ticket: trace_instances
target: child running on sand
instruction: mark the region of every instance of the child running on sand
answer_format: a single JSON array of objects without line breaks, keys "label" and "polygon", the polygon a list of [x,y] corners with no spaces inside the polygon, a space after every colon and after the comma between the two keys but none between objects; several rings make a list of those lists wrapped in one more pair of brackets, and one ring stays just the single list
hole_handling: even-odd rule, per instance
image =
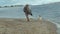
[{"label": "child running on sand", "polygon": [[29,15],[33,16],[32,15],[32,14],[28,4],[26,4],[23,10],[26,16],[28,22],[29,20],[28,14]]}]

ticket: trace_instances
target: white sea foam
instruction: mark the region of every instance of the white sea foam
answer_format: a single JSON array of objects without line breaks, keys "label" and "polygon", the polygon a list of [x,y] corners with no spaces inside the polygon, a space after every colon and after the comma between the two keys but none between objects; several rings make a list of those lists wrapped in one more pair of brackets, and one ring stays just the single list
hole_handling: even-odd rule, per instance
[{"label": "white sea foam", "polygon": [[47,20],[52,22],[52,23],[56,24],[57,27],[60,28],[60,24],[50,21],[52,20],[47,19]]}]

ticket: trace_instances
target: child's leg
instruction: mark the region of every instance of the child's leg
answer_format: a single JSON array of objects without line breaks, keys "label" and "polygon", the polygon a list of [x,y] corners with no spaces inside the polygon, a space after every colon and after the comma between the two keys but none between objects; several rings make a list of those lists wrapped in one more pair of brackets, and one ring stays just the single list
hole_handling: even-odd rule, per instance
[{"label": "child's leg", "polygon": [[28,22],[29,20],[28,14],[27,13],[26,16]]}]

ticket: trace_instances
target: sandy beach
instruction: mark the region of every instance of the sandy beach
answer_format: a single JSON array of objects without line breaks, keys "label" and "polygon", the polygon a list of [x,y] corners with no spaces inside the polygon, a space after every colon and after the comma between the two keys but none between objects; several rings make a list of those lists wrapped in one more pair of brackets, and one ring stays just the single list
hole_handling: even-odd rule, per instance
[{"label": "sandy beach", "polygon": [[0,18],[0,34],[56,34],[56,29],[57,29],[55,24],[51,23],[50,21],[42,20],[38,20],[30,19],[30,22],[27,22],[26,19],[20,19],[8,18]]}]

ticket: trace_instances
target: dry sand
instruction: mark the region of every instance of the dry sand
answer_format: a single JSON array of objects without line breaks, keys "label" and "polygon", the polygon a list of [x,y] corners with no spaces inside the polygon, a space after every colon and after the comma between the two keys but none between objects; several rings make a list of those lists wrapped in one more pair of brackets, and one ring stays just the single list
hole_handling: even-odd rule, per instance
[{"label": "dry sand", "polygon": [[26,19],[19,19],[7,18],[0,18],[0,34],[57,34],[56,29],[57,29],[55,24],[51,23],[50,21],[42,20],[38,20],[30,19],[30,22],[27,22]]}]

